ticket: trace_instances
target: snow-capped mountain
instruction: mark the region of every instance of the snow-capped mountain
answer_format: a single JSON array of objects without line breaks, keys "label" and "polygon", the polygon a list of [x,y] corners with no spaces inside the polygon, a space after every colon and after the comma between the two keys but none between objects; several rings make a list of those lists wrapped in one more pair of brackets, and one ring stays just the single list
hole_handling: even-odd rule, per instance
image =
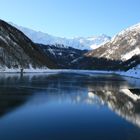
[{"label": "snow-capped mountain", "polygon": [[135,56],[140,55],[140,23],[126,29],[122,31],[114,37],[113,37],[111,41],[103,45],[99,48],[95,50],[88,53],[87,55],[92,57],[107,58],[105,59],[117,60],[126,61],[130,59]]},{"label": "snow-capped mountain", "polygon": [[46,33],[41,32],[39,31],[35,31],[31,29],[20,26],[17,25],[10,22],[10,24],[14,26],[20,30],[34,42],[36,43],[48,45],[63,44],[64,46],[68,46],[72,47],[76,49],[86,50],[90,50],[98,48],[100,45],[105,43],[109,41],[110,41],[111,37],[108,36],[103,34],[103,35],[98,36],[86,37],[81,37],[69,38],[65,38],[53,36]]},{"label": "snow-capped mountain", "polygon": [[131,72],[137,69],[138,69],[138,71],[134,73],[137,73],[137,75],[139,70],[136,66],[140,65],[140,24],[137,24],[124,30],[119,33],[110,41],[96,49],[87,53],[81,58],[76,61],[73,61],[76,63],[73,63],[74,67],[78,67],[79,69],[83,69],[108,70],[123,70],[127,71],[131,69],[133,70]]},{"label": "snow-capped mountain", "polygon": [[[91,51],[74,49],[74,48],[61,44],[49,45],[45,45],[34,43],[22,32],[10,25],[4,21],[0,20],[0,72],[5,72],[7,68],[11,73],[11,70],[17,69],[21,70],[21,68],[28,71],[28,68],[32,73],[36,69],[50,68],[54,69],[58,68],[75,69],[101,70],[112,71],[117,74],[135,77],[140,77],[140,24],[135,25],[121,32],[117,35],[110,41],[96,49]],[[91,38],[88,40],[92,40]]]}]

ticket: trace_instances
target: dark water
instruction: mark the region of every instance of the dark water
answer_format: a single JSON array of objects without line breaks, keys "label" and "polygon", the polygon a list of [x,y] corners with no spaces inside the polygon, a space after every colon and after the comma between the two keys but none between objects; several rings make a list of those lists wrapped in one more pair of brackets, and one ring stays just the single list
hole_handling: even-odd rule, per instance
[{"label": "dark water", "polygon": [[140,140],[140,89],[140,80],[109,75],[85,75],[65,73],[57,73],[59,74],[25,75],[21,78],[20,75],[0,74],[0,140],[70,140]]}]

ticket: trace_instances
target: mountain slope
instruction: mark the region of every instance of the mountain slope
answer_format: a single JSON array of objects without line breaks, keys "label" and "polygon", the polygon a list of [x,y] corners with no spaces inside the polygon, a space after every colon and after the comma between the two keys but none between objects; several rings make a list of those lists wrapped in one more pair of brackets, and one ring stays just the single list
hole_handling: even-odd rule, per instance
[{"label": "mountain slope", "polygon": [[112,60],[117,60],[126,61],[137,55],[140,55],[140,24],[138,24],[126,29],[121,32],[116,36],[109,42],[103,45],[99,48],[95,50],[88,53],[87,56],[102,58],[104,58]]},{"label": "mountain slope", "polygon": [[14,26],[20,30],[26,35],[34,42],[36,43],[48,45],[63,44],[64,46],[68,46],[78,49],[85,50],[89,50],[98,48],[101,44],[103,44],[107,42],[111,39],[109,36],[102,34],[104,35],[89,37],[83,38],[85,37],[80,37],[70,38],[72,39],[58,37],[47,34],[48,33],[39,32],[32,30],[31,29],[16,25],[12,23],[9,23]]},{"label": "mountain slope", "polygon": [[82,69],[109,70],[123,70],[127,71],[130,69],[134,70],[135,69],[140,70],[136,68],[138,67],[136,66],[140,64],[140,24],[139,24],[132,26],[121,32],[117,35],[109,42],[105,43],[107,44],[102,45],[98,48],[93,51],[90,51],[87,53],[82,57],[76,61],[74,61],[73,66],[75,68]]},{"label": "mountain slope", "polygon": [[32,67],[36,68],[47,67],[51,68],[55,67],[55,65],[34,43],[20,31],[15,28],[4,21],[0,20],[0,69],[9,68],[9,69],[14,68],[28,68]]},{"label": "mountain slope", "polygon": [[67,47],[63,45],[49,45],[37,44],[38,47],[43,50],[43,51],[46,55],[48,57],[53,60],[58,67],[62,69],[67,69],[71,68],[72,62],[76,59],[84,55],[87,51],[85,50],[80,50],[69,47]]}]

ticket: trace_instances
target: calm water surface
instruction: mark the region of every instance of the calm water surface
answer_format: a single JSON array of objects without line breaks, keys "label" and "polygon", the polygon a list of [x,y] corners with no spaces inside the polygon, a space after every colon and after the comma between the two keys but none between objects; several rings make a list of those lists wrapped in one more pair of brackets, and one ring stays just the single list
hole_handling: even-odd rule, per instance
[{"label": "calm water surface", "polygon": [[100,75],[96,74],[92,75],[84,75],[68,73],[59,73],[55,74],[33,74],[21,76],[17,74],[0,74],[0,140],[70,140],[140,140],[140,80],[131,78],[126,78],[110,75]]}]

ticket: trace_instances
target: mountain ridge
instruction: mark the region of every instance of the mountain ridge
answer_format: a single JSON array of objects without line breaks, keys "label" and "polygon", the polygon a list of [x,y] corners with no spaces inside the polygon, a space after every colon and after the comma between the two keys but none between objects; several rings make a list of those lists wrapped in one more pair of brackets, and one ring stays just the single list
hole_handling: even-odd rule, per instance
[{"label": "mountain ridge", "polygon": [[33,30],[25,27],[19,26],[11,22],[9,22],[10,24],[14,26],[20,30],[34,42],[37,43],[47,45],[64,44],[62,45],[72,47],[76,49],[86,50],[90,50],[98,48],[100,45],[105,43],[109,41],[110,41],[111,37],[108,36],[104,34],[98,36],[84,37],[76,37],[70,38],[58,37],[45,33],[38,31]]},{"label": "mountain ridge", "polygon": [[[140,28],[139,24],[133,26],[126,29],[119,33],[110,41],[96,49],[91,51],[84,51],[72,48],[61,44],[51,45],[35,44],[23,33],[14,27],[3,21],[0,21],[0,69],[6,67],[10,69],[15,68],[19,69],[22,67],[25,69],[30,67],[35,68],[41,68],[44,66],[53,69],[57,68],[58,69],[78,69],[95,70],[106,71],[106,72],[110,71],[117,74],[131,76],[136,77],[140,77]],[[31,72],[35,72],[32,69]]]},{"label": "mountain ridge", "polygon": [[81,58],[76,60],[73,64],[73,67],[79,69],[89,69],[102,71],[102,70],[106,72],[110,71],[113,73],[138,78],[140,78],[140,25],[139,27],[140,24],[136,24],[124,30],[119,33],[110,41],[96,49],[88,52],[82,57]]},{"label": "mountain ridge", "polygon": [[17,68],[28,68],[32,67],[36,68],[46,67],[50,68],[56,65],[44,54],[42,50],[41,50],[27,37],[20,31],[11,25],[6,22],[2,20],[0,20],[0,64],[1,68],[10,68],[8,69]]},{"label": "mountain ridge", "polygon": [[127,28],[128,29],[123,30],[116,35],[116,36],[111,39],[111,41],[101,46],[97,49],[88,53],[87,52],[87,56],[102,58],[104,58],[114,60],[119,60],[126,61],[130,59],[134,56],[136,55],[140,55],[140,23],[135,25],[134,25]]}]

